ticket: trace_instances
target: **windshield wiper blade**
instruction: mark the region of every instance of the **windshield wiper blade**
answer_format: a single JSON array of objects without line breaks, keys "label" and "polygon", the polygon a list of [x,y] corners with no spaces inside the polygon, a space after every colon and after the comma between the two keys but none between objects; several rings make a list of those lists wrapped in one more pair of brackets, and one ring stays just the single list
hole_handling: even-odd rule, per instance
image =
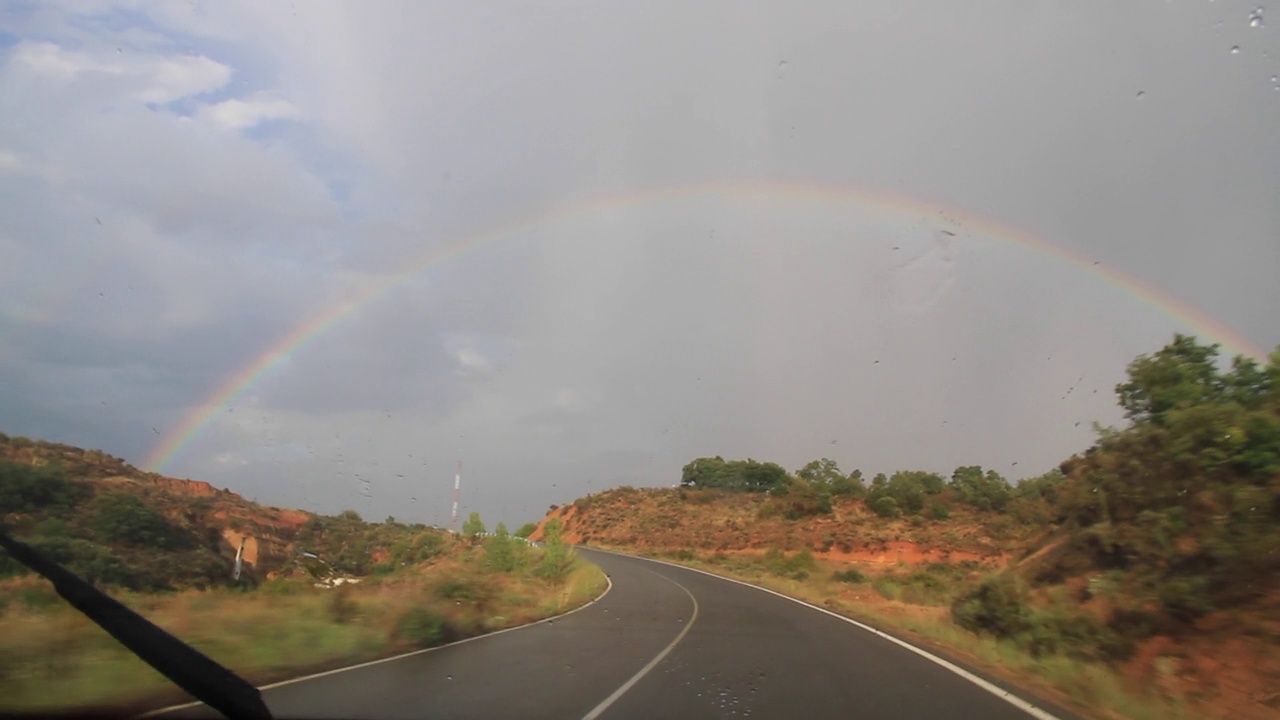
[{"label": "windshield wiper blade", "polygon": [[14,558],[51,582],[59,595],[115,638],[136,655],[190,694],[229,718],[238,718],[270,720],[271,714],[262,699],[258,689],[231,671],[165,631],[53,561],[40,555],[35,549],[0,532],[0,545]]}]

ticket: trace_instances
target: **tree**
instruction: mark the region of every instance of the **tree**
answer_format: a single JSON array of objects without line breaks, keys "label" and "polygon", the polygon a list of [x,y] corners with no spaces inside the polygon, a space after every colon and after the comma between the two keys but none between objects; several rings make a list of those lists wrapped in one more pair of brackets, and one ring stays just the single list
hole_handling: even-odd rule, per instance
[{"label": "tree", "polygon": [[537,524],[533,522],[528,522],[523,525],[514,533],[516,537],[528,539],[537,528]]},{"label": "tree", "polygon": [[743,461],[726,461],[719,456],[712,458],[697,458],[683,467],[681,483],[682,487],[705,488],[716,488],[741,492],[767,492],[783,486],[787,481],[789,476],[785,469],[774,463],[766,462],[762,463],[751,459]]},{"label": "tree", "polygon": [[571,548],[564,542],[562,522],[557,518],[553,518],[544,525],[542,549],[543,553],[537,570],[537,574],[557,584],[563,582],[572,568],[574,560],[574,554]]},{"label": "tree", "polygon": [[[1222,396],[1226,388],[1216,369],[1218,344],[1201,345],[1191,336],[1176,334],[1173,342],[1150,356],[1140,356],[1128,365],[1128,381],[1117,385],[1116,391],[1126,416],[1135,423],[1150,422],[1162,424],[1170,411],[1206,403]],[[1242,369],[1247,371],[1255,368],[1244,362]]]},{"label": "tree", "polygon": [[70,510],[77,502],[82,493],[80,487],[68,478],[66,472],[54,465],[37,466],[25,463],[0,461],[0,515],[15,512],[30,513],[45,509],[60,511]]},{"label": "tree", "polygon": [[511,537],[504,523],[498,523],[494,535],[485,541],[485,564],[487,568],[499,572],[513,572],[517,566],[516,544]]},{"label": "tree", "polygon": [[477,536],[485,534],[486,530],[485,526],[478,512],[470,512],[466,521],[464,521],[462,529],[462,534],[468,536]]},{"label": "tree", "polygon": [[845,477],[839,467],[836,461],[827,458],[823,458],[808,463],[795,474],[799,477],[812,484],[819,484],[830,486]]},{"label": "tree", "polygon": [[952,474],[951,487],[959,501],[980,510],[989,511],[1004,511],[1012,497],[1011,489],[1007,481],[992,469],[985,472],[981,466],[959,466]]},{"label": "tree", "polygon": [[862,471],[855,469],[848,474],[850,475],[838,479],[831,484],[831,493],[834,495],[842,495],[856,497],[860,497],[866,494],[866,488],[863,481]]}]

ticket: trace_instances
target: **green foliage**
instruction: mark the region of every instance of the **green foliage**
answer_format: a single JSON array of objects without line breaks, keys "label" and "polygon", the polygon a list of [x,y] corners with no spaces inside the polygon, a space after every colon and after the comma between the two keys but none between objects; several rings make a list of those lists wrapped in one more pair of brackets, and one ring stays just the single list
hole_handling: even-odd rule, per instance
[{"label": "green foliage", "polygon": [[460,603],[464,602],[481,609],[488,607],[497,596],[497,589],[490,579],[475,575],[457,574],[444,577],[437,582],[434,589],[436,595],[440,598]]},{"label": "green foliage", "polygon": [[957,598],[951,608],[953,620],[960,626],[974,632],[991,634],[997,637],[1012,637],[1027,631],[1031,626],[1031,613],[1027,603],[1027,594],[1025,586],[1014,575],[1006,573],[986,579],[973,590]]},{"label": "green foliage", "polygon": [[503,523],[499,523],[493,536],[486,539],[484,544],[485,552],[485,567],[493,571],[507,573],[515,571],[520,565],[523,556],[524,544],[514,540]]},{"label": "green foliage", "polygon": [[747,492],[767,492],[784,485],[789,477],[785,469],[774,463],[766,462],[762,463],[751,459],[727,461],[718,456],[712,458],[697,458],[683,467],[681,484],[683,487],[706,488],[720,488],[732,491]]},{"label": "green foliage", "polygon": [[771,508],[765,512],[766,516],[773,514],[781,515],[789,520],[797,520],[814,515],[829,514],[832,510],[830,486],[822,483],[811,483],[799,478],[790,478],[786,483],[775,488],[772,493],[775,497],[766,507]]},{"label": "green foliage", "polygon": [[537,524],[533,522],[527,522],[521,526],[514,534],[517,537],[526,539],[531,536],[533,532],[537,529]]},{"label": "green foliage", "polygon": [[[72,572],[92,582],[138,590],[167,588],[168,584],[163,578],[147,578],[114,555],[108,548],[84,539],[54,536],[37,538],[30,543],[32,547],[46,557],[62,565]],[[6,554],[0,554],[0,577],[28,574],[25,567]]]},{"label": "green foliage", "polygon": [[[893,517],[901,513],[917,515],[923,511],[928,497],[938,494],[946,487],[942,477],[934,473],[919,471],[898,471],[887,479],[882,473],[876,476],[867,495],[872,510],[883,517]],[[881,502],[886,499],[892,500],[892,503]]]},{"label": "green foliage", "polygon": [[930,502],[929,512],[931,519],[938,521],[946,520],[950,518],[950,509],[944,504],[937,501]]},{"label": "green foliage", "polygon": [[425,608],[416,606],[407,609],[397,617],[392,633],[393,639],[411,644],[418,647],[431,647],[448,641],[452,635],[448,622],[441,616]]},{"label": "green foliage", "polygon": [[850,568],[843,571],[837,571],[832,574],[831,579],[836,582],[855,584],[863,583],[867,581],[867,577],[861,572],[854,568]]},{"label": "green foliage", "polygon": [[536,574],[556,584],[562,583],[566,579],[574,564],[575,558],[572,550],[563,539],[563,526],[559,518],[552,518],[544,526],[542,547],[543,551],[536,570]]},{"label": "green foliage", "polygon": [[834,460],[823,458],[808,463],[795,475],[811,485],[820,485],[832,488],[837,483],[849,480],[848,476],[844,475]]},{"label": "green foliage", "polygon": [[35,465],[0,460],[0,516],[12,513],[33,513],[38,511],[65,512],[74,507],[83,494],[81,487],[69,479],[65,471],[58,465]]},{"label": "green foliage", "polygon": [[[1116,390],[1120,404],[1128,418],[1136,423],[1150,422],[1162,426],[1169,412],[1209,404],[1222,399],[1230,384],[1217,371],[1218,345],[1200,345],[1193,337],[1177,334],[1173,342],[1150,356],[1142,355],[1128,365],[1128,381],[1117,385]],[[1243,390],[1245,395],[1252,395],[1246,384],[1246,388],[1233,388],[1233,392]],[[1254,372],[1249,372],[1250,379],[1254,379]],[[1250,366],[1248,370],[1255,370],[1257,366]]]},{"label": "green foliage", "polygon": [[816,569],[816,561],[809,549],[805,548],[789,556],[777,548],[771,548],[766,551],[763,561],[766,570],[775,575],[800,580],[808,578],[809,574]]},{"label": "green foliage", "polygon": [[463,535],[472,537],[485,534],[486,528],[480,517],[479,512],[471,512],[466,520],[463,524],[462,531]]},{"label": "green foliage", "polygon": [[98,535],[106,539],[134,545],[173,550],[189,547],[193,544],[190,537],[185,532],[171,524],[166,518],[135,495],[124,492],[111,492],[100,495],[95,502],[91,526]]},{"label": "green foliage", "polygon": [[897,517],[900,513],[898,503],[894,498],[887,495],[882,495],[874,499],[871,503],[871,508],[878,516],[888,518]]},{"label": "green foliage", "polygon": [[1274,353],[1265,368],[1240,357],[1226,371],[1218,371],[1216,346],[1200,346],[1193,338],[1177,335],[1175,341],[1153,355],[1139,358],[1129,365],[1129,380],[1116,388],[1131,423],[1128,428],[1104,434],[1087,453],[1062,463],[1066,480],[1054,487],[1061,516],[1083,530],[1071,556],[1059,560],[1060,566],[1083,562],[1092,567],[1127,570],[1130,602],[1156,604],[1170,617],[1186,621],[1219,607],[1231,607],[1264,595],[1280,578],[1280,379],[1280,352]]},{"label": "green foliage", "polygon": [[881,575],[873,580],[872,584],[876,591],[887,598],[911,604],[931,606],[945,606],[952,602],[954,590],[957,586],[956,570],[944,563],[923,566],[905,574],[893,575]]},{"label": "green foliage", "polygon": [[958,501],[982,511],[991,511],[1004,512],[1013,496],[1012,490],[1007,480],[993,470],[987,470],[984,474],[982,466],[960,466],[953,472],[950,486]]},{"label": "green foliage", "polygon": [[849,475],[833,480],[830,485],[831,494],[837,496],[862,497],[866,495],[867,490],[860,470],[854,469]]}]

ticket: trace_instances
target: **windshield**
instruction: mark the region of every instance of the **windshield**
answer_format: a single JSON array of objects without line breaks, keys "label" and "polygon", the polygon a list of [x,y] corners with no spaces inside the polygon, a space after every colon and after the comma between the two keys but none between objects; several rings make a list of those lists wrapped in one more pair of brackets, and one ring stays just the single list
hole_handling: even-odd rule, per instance
[{"label": "windshield", "polygon": [[[667,567],[672,585],[589,547],[653,556],[771,589],[891,634],[1053,713],[1272,714],[1280,662],[1255,633],[1280,597],[1280,355],[1280,145],[1280,49],[1268,7],[1236,3],[580,3],[8,2],[0,11],[0,526],[259,687],[511,628],[583,607],[576,619],[650,602],[671,608],[670,627],[635,627],[635,655],[587,673],[590,631],[556,620],[567,646],[516,647],[523,630],[459,646],[547,660],[564,672],[541,680],[564,703],[529,706],[535,716],[783,712],[795,692],[814,699],[812,714],[876,711],[918,695],[828,697],[829,688],[888,687],[891,681],[837,674],[865,662],[834,653],[823,669],[783,670],[769,657],[822,658],[840,630],[726,641],[706,627],[743,627],[732,602]],[[0,712],[141,712],[191,700],[58,599],[45,582],[5,555],[0,575]],[[440,715],[520,716],[520,705],[496,705],[447,645],[424,670]],[[288,705],[293,684],[263,695],[276,713],[311,715],[339,705]],[[378,718],[402,710],[369,696],[340,712]],[[872,666],[913,652],[888,645],[864,651]],[[752,672],[801,674],[751,693]],[[396,698],[408,671],[369,675]],[[755,623],[781,628],[786,610],[761,607]],[[937,695],[963,710],[969,689]],[[956,684],[980,686],[930,660]]]}]

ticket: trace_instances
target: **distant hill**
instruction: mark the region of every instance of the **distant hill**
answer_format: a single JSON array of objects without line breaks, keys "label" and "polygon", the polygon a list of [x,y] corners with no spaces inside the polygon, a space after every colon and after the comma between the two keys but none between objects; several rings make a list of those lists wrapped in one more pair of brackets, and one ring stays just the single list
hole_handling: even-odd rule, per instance
[{"label": "distant hill", "polygon": [[[0,434],[0,526],[79,573],[99,583],[141,591],[231,585],[234,556],[244,541],[242,583],[255,583],[275,574],[306,571],[298,560],[303,551],[318,556],[322,562],[309,561],[311,572],[357,575],[388,571],[393,565],[427,559],[446,543],[446,533],[423,526],[397,523],[367,523],[351,510],[334,517],[262,505],[204,482],[174,478],[140,470],[105,452]],[[0,579],[27,574],[22,566],[0,552]]]}]

